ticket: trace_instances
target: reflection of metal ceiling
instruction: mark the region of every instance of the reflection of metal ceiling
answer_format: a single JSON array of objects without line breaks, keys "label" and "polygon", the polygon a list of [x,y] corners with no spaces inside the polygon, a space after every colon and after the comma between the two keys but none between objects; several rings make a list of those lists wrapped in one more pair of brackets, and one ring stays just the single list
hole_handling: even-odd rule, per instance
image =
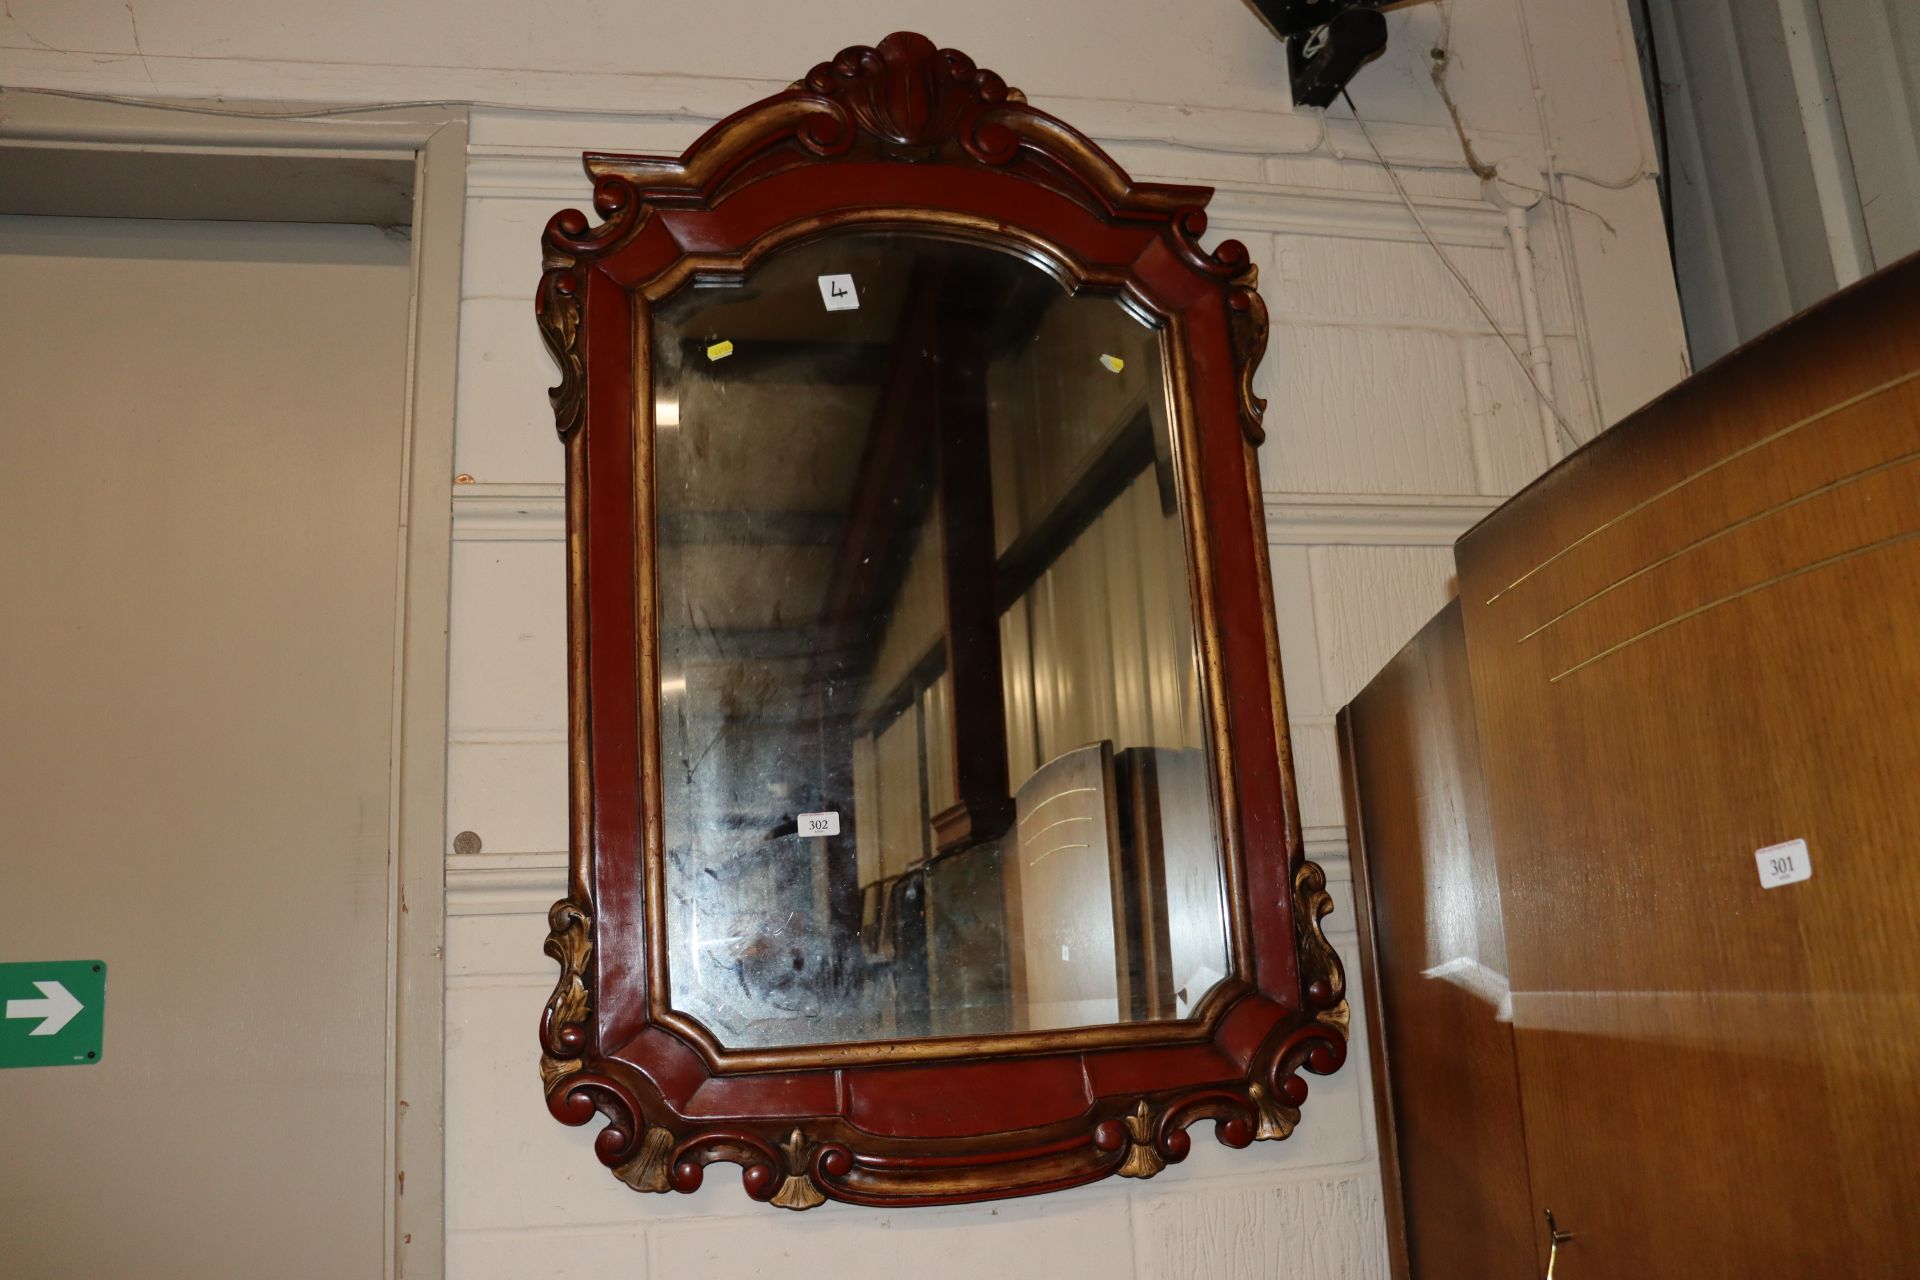
[{"label": "reflection of metal ceiling", "polygon": [[[878,654],[877,632],[901,602],[907,552],[931,498],[925,480],[933,458],[928,376],[941,359],[938,329],[958,324],[996,366],[1021,364],[1038,338],[1041,319],[1067,299],[1056,280],[1022,259],[996,251],[916,236],[861,234],[823,238],[784,250],[759,262],[744,284],[689,286],[655,310],[653,347],[663,659],[700,665],[702,683],[753,683],[760,690],[752,714],[763,722],[787,718],[808,695],[804,658],[858,681]],[[868,620],[854,652],[821,653],[835,642],[818,624],[829,615],[850,611]],[[822,275],[851,275],[859,307],[829,311],[819,283]],[[995,404],[990,412],[1030,423],[1043,408],[1018,388],[1043,376],[1021,374],[1012,380],[1018,405]],[[762,684],[768,662],[781,666],[791,682],[777,691]],[[1107,325],[1068,325],[1089,336]],[[1086,304],[1128,314],[1104,299]],[[1128,318],[1129,341],[1145,334]],[[1058,402],[1053,412],[1073,416],[1072,406]]]}]

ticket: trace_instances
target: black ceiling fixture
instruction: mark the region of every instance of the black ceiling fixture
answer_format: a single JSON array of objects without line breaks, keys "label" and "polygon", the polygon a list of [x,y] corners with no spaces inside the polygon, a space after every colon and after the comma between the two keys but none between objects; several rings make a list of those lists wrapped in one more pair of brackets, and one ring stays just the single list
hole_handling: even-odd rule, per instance
[{"label": "black ceiling fixture", "polygon": [[1326,107],[1337,97],[1361,65],[1379,54],[1387,42],[1387,23],[1377,8],[1394,0],[1249,0],[1254,9],[1287,46],[1290,79],[1295,105]]}]

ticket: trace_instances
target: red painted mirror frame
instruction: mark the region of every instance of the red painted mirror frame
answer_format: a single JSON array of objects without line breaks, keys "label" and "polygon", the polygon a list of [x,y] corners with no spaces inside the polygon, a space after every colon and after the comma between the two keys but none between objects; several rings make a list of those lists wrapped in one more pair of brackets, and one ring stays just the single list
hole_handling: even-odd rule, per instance
[{"label": "red painted mirror frame", "polygon": [[[553,906],[546,949],[562,970],[540,1026],[548,1110],[569,1126],[607,1119],[594,1144],[600,1160],[634,1190],[693,1192],[715,1160],[740,1164],[749,1196],[797,1210],[835,1199],[872,1205],[953,1203],[1058,1190],[1115,1174],[1145,1178],[1188,1155],[1188,1126],[1207,1118],[1228,1147],[1289,1136],[1308,1090],[1299,1072],[1329,1073],[1345,1061],[1348,1015],[1342,970],[1318,923],[1331,906],[1320,868],[1304,860],[1285,716],[1256,455],[1263,406],[1251,386],[1268,327],[1245,248],[1234,240],[1202,249],[1208,188],[1135,183],[1097,146],[960,53],[901,32],[873,48],[851,47],[792,86],[718,123],[678,158],[587,153],[600,225],[569,209],[548,222],[536,315],[562,379],[551,393],[567,456],[571,841],[569,896]],[[651,456],[646,331],[650,307],[694,273],[741,273],[775,247],[840,229],[923,230],[1015,251],[1074,288],[1117,294],[1167,327],[1166,364],[1182,466],[1203,688],[1214,723],[1233,971],[1187,1020],[1044,1032],[743,1051],[721,1048],[699,1024],[667,1007],[662,927]]]}]

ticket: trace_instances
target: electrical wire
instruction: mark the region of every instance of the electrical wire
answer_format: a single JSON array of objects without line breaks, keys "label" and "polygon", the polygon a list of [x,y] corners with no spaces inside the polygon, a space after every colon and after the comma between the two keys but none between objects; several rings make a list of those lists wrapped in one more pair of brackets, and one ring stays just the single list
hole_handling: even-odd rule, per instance
[{"label": "electrical wire", "polygon": [[1585,443],[1574,430],[1534,372],[1529,361],[1495,318],[1488,304],[1443,249],[1410,197],[1395,168],[1387,161],[1346,90],[1342,89],[1341,94],[1372,153],[1385,172],[1423,237],[1449,273],[1466,293],[1504,346],[1566,438],[1576,448]]},{"label": "electrical wire", "polygon": [[[10,93],[95,102],[188,114],[265,121],[288,120],[316,120],[403,110],[444,107],[467,107],[508,111],[550,111],[555,109],[534,104],[458,98],[398,101],[313,108],[289,111],[266,111],[199,105],[193,103],[95,92],[24,86],[0,86],[0,107]],[[697,119],[709,118],[698,112],[639,112],[615,109],[567,107],[566,114],[615,118],[668,115]],[[0,126],[4,126],[4,116],[0,114]]]},{"label": "electrical wire", "polygon": [[[353,105],[292,111],[255,111],[236,108],[226,108],[111,94],[60,89],[15,87],[11,92],[96,102],[189,114],[255,120],[298,120],[368,114],[397,110],[466,105],[505,105],[501,104],[474,104],[453,100],[422,100]],[[0,101],[10,90],[0,87]]]},{"label": "electrical wire", "polygon": [[1619,179],[1606,179],[1579,170],[1561,167],[1555,171],[1561,176],[1574,178],[1591,185],[1610,190],[1626,190],[1636,186],[1650,179],[1657,179],[1659,174],[1644,169],[1627,177]]}]

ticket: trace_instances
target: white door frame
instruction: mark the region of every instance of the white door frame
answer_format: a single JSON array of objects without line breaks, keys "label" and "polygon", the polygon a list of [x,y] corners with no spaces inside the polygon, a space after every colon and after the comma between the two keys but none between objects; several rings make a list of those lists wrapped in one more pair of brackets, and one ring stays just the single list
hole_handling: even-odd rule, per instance
[{"label": "white door frame", "polygon": [[[56,206],[12,207],[0,196],[0,212],[291,221],[382,220],[406,206],[392,179],[411,171],[412,292],[399,511],[403,550],[395,569],[396,617],[390,796],[387,956],[386,1280],[438,1280],[444,1273],[444,885],[451,484],[468,112],[463,105],[378,110],[186,101],[144,104],[28,90],[0,90],[0,167],[52,176],[38,188]],[[326,217],[300,216],[300,191],[326,193]],[[171,169],[195,175],[192,183],[154,184]]]}]

